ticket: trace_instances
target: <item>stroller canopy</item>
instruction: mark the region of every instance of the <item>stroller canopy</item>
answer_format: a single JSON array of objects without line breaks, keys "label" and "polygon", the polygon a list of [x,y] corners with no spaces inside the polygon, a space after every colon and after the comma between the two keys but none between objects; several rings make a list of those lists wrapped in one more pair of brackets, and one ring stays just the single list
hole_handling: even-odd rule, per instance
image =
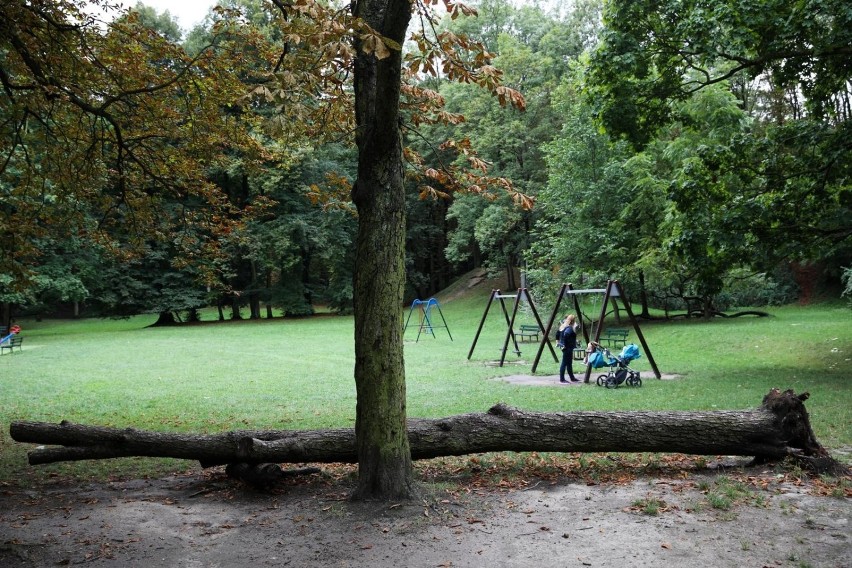
[{"label": "stroller canopy", "polygon": [[620,359],[627,363],[641,357],[638,346],[634,344],[629,344],[624,346],[619,356]]}]

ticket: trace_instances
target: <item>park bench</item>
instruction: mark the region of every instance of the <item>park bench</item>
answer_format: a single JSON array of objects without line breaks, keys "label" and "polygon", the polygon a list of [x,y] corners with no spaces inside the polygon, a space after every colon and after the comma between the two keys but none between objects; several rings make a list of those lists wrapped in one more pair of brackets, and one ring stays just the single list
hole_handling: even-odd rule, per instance
[{"label": "park bench", "polygon": [[2,354],[4,350],[8,349],[11,354],[16,346],[21,352],[22,346],[23,336],[15,335],[0,345],[0,354]]},{"label": "park bench", "polygon": [[606,343],[607,347],[622,347],[626,344],[629,331],[630,330],[618,328],[612,328],[608,329],[604,329],[599,340]]},{"label": "park bench", "polygon": [[537,325],[526,324],[522,324],[520,327],[520,331],[517,331],[516,334],[520,341],[528,340],[531,341],[538,341],[541,330]]}]

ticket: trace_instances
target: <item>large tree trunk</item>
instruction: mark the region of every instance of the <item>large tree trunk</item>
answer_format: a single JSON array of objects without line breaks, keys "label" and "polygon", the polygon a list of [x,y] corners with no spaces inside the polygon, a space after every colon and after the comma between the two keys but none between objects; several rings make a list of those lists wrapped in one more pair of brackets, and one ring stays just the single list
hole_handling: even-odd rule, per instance
[{"label": "large tree trunk", "polygon": [[256,261],[252,260],[250,262],[251,278],[251,288],[252,290],[249,295],[250,319],[257,320],[261,318],[260,297],[258,290],[259,284],[258,280],[257,265]]},{"label": "large tree trunk", "polygon": [[[399,123],[399,101],[401,85],[401,51],[391,48],[389,56],[381,59],[365,51],[361,40],[357,39],[354,81],[358,170],[352,193],[359,219],[354,280],[355,362],[354,372],[357,396],[355,431],[359,469],[358,486],[353,497],[390,499],[407,498],[413,495],[413,471],[406,429],[406,400],[402,334],[405,239],[405,199],[403,181],[402,141]],[[353,5],[354,14],[380,34],[402,45],[411,13],[410,0],[358,0]]]},{"label": "large tree trunk", "polygon": [[649,308],[648,297],[648,293],[645,282],[644,270],[639,270],[640,295],[640,299],[641,311],[639,317],[646,319],[651,319]]},{"label": "large tree trunk", "polygon": [[[795,455],[807,457],[820,470],[839,468],[814,437],[803,402],[809,396],[773,390],[765,398],[762,407],[755,410],[699,412],[593,412],[535,413],[497,405],[484,414],[468,414],[438,419],[409,421],[407,432],[413,459],[500,451],[607,452],[672,452],[701,455],[732,455],[753,456],[763,460]],[[135,456],[166,457],[198,460],[205,466],[233,463],[360,463],[360,450],[353,429],[336,429],[313,431],[245,431],[211,435],[174,434],[79,425],[15,422],[10,429],[12,438],[20,442],[61,445],[65,447],[38,448],[29,452],[29,464]]]},{"label": "large tree trunk", "polygon": [[177,322],[174,313],[170,311],[159,312],[158,318],[150,327],[161,326],[168,326],[175,325]]},{"label": "large tree trunk", "polygon": [[0,327],[10,328],[12,324],[11,322],[12,320],[13,304],[9,302],[0,302]]}]

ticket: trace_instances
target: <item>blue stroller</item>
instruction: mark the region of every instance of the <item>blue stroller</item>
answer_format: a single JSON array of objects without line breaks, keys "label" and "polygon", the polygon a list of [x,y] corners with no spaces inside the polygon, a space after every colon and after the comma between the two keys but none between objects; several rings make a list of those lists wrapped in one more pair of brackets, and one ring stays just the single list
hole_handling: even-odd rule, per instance
[{"label": "blue stroller", "polygon": [[624,383],[632,387],[641,387],[642,383],[640,373],[630,368],[629,363],[641,357],[638,347],[634,344],[629,344],[624,346],[620,354],[615,357],[608,348],[596,345],[597,349],[588,356],[588,364],[593,368],[609,367],[608,373],[597,376],[597,385],[609,388],[615,388]]}]

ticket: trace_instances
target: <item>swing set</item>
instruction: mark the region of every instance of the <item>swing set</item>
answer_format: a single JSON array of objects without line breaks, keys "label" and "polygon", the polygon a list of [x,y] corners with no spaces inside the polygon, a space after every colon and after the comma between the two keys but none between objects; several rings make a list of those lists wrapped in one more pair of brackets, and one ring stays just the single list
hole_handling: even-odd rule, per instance
[{"label": "swing set", "polygon": [[[546,343],[555,357],[552,347],[549,342],[548,336],[558,316],[561,303],[569,295],[572,299],[574,308],[582,325],[582,332],[586,342],[598,345],[604,326],[605,317],[608,315],[607,306],[610,301],[616,302],[620,299],[657,379],[661,379],[661,374],[633,313],[628,300],[618,280],[608,280],[606,288],[598,289],[574,289],[570,283],[562,285],[532,367],[532,372],[535,373]],[[578,297],[587,294],[596,295],[603,294],[603,299],[599,319],[595,322],[582,313]],[[588,384],[592,368],[589,364],[585,372],[585,382]],[[593,330],[591,337],[585,321],[589,321]]]},{"label": "swing set", "polygon": [[[417,325],[418,329],[417,337],[415,342],[419,341],[420,336],[424,331],[436,338],[434,328],[445,328],[452,342],[453,338],[442,312],[439,304],[436,298],[430,298],[426,300],[415,299],[412,303],[406,321],[403,333],[408,329],[413,312],[418,310],[418,323],[412,325]],[[437,309],[439,315],[442,323],[438,325],[433,318],[432,311],[433,308]]]},{"label": "swing set", "polygon": [[[514,325],[521,301],[526,300],[530,307],[538,328],[543,338],[541,347],[539,351],[539,357],[545,342],[549,346],[555,360],[558,360],[555,350],[548,340],[546,332],[533,300],[526,288],[519,288],[516,294],[502,294],[499,289],[492,290],[489,300],[470,349],[467,359],[470,360],[494,300],[499,300],[502,312],[508,327],[501,351],[499,366],[503,367],[510,340],[512,341],[516,355],[520,356],[521,352],[514,329]],[[505,300],[514,299],[511,316],[508,311]]]}]

